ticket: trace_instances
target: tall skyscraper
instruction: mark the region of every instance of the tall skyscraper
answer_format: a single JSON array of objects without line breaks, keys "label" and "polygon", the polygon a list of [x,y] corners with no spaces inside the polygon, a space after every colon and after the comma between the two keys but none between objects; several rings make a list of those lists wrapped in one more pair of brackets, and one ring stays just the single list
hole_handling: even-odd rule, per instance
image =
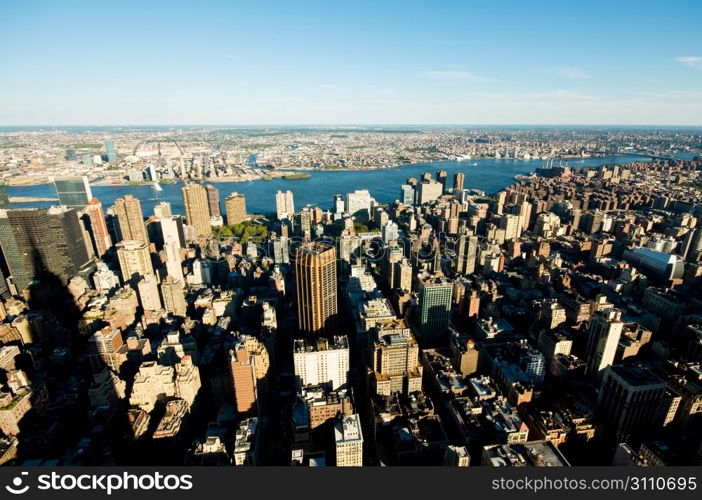
[{"label": "tall skyscraper", "polygon": [[161,233],[163,240],[163,248],[166,254],[166,266],[167,274],[182,281],[184,278],[182,268],[182,261],[181,250],[185,244],[184,230],[181,216],[172,216],[159,219],[159,223],[161,227]]},{"label": "tall skyscraper", "polygon": [[290,219],[295,212],[294,207],[293,196],[293,192],[289,190],[283,191],[278,190],[276,193],[276,212],[278,220],[286,219]]},{"label": "tall skyscraper", "polygon": [[621,312],[611,307],[593,314],[589,327],[589,335],[586,353],[587,373],[591,375],[598,375],[608,366],[613,364],[624,324],[621,320]]},{"label": "tall skyscraper", "polygon": [[117,244],[117,253],[123,280],[126,281],[131,280],[135,275],[142,276],[149,274],[153,274],[153,268],[150,256],[149,246],[142,242],[130,240],[124,240]]},{"label": "tall skyscraper", "polygon": [[460,274],[470,274],[474,273],[479,244],[478,237],[463,233],[458,235],[456,246],[456,272]]},{"label": "tall skyscraper", "polygon": [[61,206],[79,209],[85,207],[93,199],[91,190],[87,176],[80,177],[64,177],[54,178],[53,183]]},{"label": "tall skyscraper", "polygon": [[446,171],[440,170],[436,172],[437,177],[437,181],[442,184],[442,192],[446,192],[446,186],[448,174]]},{"label": "tall skyscraper", "polygon": [[104,140],[105,151],[106,150],[107,161],[112,164],[116,164],[118,161],[118,157],[112,140],[108,138]]},{"label": "tall skyscraper", "polygon": [[159,294],[158,282],[154,274],[148,274],[141,277],[137,284],[137,289],[141,306],[144,310],[155,311],[160,310],[162,306]]},{"label": "tall skyscraper", "polygon": [[227,220],[227,224],[239,224],[246,220],[246,210],[245,195],[234,192],[225,198],[225,204]]},{"label": "tall skyscraper", "polygon": [[154,214],[157,219],[161,219],[173,216],[171,204],[163,200],[154,206]]},{"label": "tall skyscraper", "polygon": [[368,190],[362,189],[364,190],[357,190],[352,193],[348,193],[346,196],[346,203],[345,210],[349,215],[354,215],[361,211],[366,211],[368,215],[370,215],[371,209],[375,203],[375,201]]},{"label": "tall skyscraper", "polygon": [[95,254],[99,257],[105,255],[112,246],[112,240],[109,233],[104,212],[101,203],[97,198],[93,198],[82,211],[82,218],[85,224],[87,230],[91,238]]},{"label": "tall skyscraper", "polygon": [[667,383],[656,375],[644,364],[611,365],[604,370],[597,406],[601,421],[607,423],[607,429],[616,435],[617,442],[627,441],[631,439],[640,441],[648,430],[652,429],[657,422],[655,417],[666,391]]},{"label": "tall skyscraper", "polygon": [[197,237],[208,237],[211,233],[211,228],[209,206],[209,201],[207,191],[202,185],[191,183],[181,189],[186,215],[187,223],[195,229],[195,233]]},{"label": "tall skyscraper", "polygon": [[454,189],[460,190],[464,189],[464,181],[465,177],[463,173],[460,172],[454,173],[453,184]]},{"label": "tall skyscraper", "polygon": [[447,343],[453,287],[453,283],[441,274],[422,273],[416,279],[416,286],[418,293],[418,303],[414,310],[414,322],[419,339],[425,347],[441,346]]},{"label": "tall skyscraper", "polygon": [[136,241],[149,245],[149,240],[142,212],[140,201],[131,195],[126,195],[115,200],[114,211],[118,222],[120,235],[122,240]]},{"label": "tall skyscraper", "polygon": [[325,242],[312,242],[302,244],[297,248],[295,263],[298,310],[298,322],[300,331],[307,334],[318,335],[325,333],[330,334],[334,333],[338,312],[337,290],[336,249],[332,244]]},{"label": "tall skyscraper", "polygon": [[75,210],[67,207],[52,207],[48,209],[25,209],[0,211],[0,243],[13,281],[18,291],[24,290],[31,282],[46,272],[55,275],[65,283],[77,273],[89,260],[81,225]]},{"label": "tall skyscraper", "polygon": [[208,184],[206,186],[208,202],[210,217],[221,217],[220,201],[220,197],[219,192],[213,185]]}]

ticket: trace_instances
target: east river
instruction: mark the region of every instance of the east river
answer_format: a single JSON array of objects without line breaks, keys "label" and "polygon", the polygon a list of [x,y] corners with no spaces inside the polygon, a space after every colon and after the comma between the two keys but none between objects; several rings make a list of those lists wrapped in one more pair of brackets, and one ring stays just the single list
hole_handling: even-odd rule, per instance
[{"label": "east river", "polygon": [[[419,178],[423,172],[429,172],[435,177],[436,171],[443,170],[448,173],[448,185],[452,186],[454,172],[462,172],[465,176],[464,187],[480,189],[490,195],[516,182],[515,175],[529,174],[545,164],[543,160],[503,160],[485,159],[476,160],[421,163],[385,169],[341,171],[310,171],[311,177],[306,179],[290,179],[257,180],[250,182],[211,182],[219,190],[224,212],[224,198],[232,192],[239,192],[246,196],[247,211],[251,213],[262,213],[275,212],[275,194],[277,190],[293,190],[296,211],[308,204],[331,208],[334,193],[344,195],[357,189],[368,189],[379,203],[388,203],[400,198],[400,186],[410,177]],[[152,215],[154,205],[162,201],[170,201],[174,213],[184,214],[181,192],[183,182],[162,184],[163,191],[157,192],[149,185],[92,186],[93,196],[98,198],[105,208],[111,206],[116,198],[130,194],[140,199],[144,216]],[[574,167],[620,164],[635,162],[651,161],[645,157],[618,155],[605,157],[568,160],[566,165]],[[56,196],[52,184],[30,186],[9,186],[5,189],[10,197],[46,198]],[[58,202],[43,201],[24,203],[12,203],[13,208],[47,207]],[[560,164],[557,159],[553,165]]]}]

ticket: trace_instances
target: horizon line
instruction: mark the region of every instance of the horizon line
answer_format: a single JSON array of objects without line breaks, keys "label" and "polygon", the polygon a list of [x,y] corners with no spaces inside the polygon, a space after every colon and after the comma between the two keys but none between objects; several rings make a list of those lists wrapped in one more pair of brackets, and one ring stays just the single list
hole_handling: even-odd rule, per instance
[{"label": "horizon line", "polygon": [[111,127],[115,128],[124,127],[201,127],[224,128],[253,128],[276,127],[303,127],[307,128],[318,127],[423,127],[457,127],[461,128],[474,127],[603,127],[678,128],[702,128],[702,124],[651,124],[619,123],[473,123],[343,123],[273,123],[251,124],[218,124],[196,123],[154,123],[132,124],[121,123],[101,124],[90,123],[70,124],[63,123],[61,124],[0,124],[0,128],[50,128],[73,127]]}]

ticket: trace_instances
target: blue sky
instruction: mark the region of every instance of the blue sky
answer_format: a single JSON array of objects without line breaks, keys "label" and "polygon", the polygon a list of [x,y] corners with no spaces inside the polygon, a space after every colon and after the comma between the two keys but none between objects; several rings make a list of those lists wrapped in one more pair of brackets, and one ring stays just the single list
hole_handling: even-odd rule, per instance
[{"label": "blue sky", "polygon": [[61,124],[543,124],[633,124],[702,125],[702,1],[471,1],[393,1],[237,2],[189,1],[44,2],[0,0],[0,125]]}]

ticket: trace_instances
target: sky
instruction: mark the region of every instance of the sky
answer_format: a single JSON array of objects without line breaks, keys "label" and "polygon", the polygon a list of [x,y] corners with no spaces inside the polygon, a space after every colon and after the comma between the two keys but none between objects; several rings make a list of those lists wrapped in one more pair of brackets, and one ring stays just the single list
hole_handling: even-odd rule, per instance
[{"label": "sky", "polygon": [[0,125],[88,125],[443,124],[569,124],[702,125],[702,0],[631,1],[627,0],[431,1],[208,1],[66,1],[0,0]]}]

